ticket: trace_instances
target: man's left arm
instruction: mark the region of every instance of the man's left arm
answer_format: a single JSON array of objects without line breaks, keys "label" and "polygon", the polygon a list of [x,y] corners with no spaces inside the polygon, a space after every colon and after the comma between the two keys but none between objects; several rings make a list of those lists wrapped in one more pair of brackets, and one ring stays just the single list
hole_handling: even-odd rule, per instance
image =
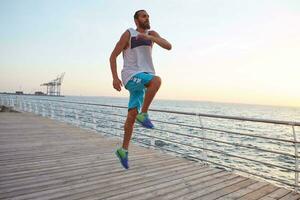
[{"label": "man's left arm", "polygon": [[148,35],[144,34],[140,34],[137,36],[145,39],[148,39],[157,44],[163,48],[169,50],[171,50],[172,46],[167,40],[161,37],[160,36],[157,32],[153,31],[149,31],[149,34]]}]

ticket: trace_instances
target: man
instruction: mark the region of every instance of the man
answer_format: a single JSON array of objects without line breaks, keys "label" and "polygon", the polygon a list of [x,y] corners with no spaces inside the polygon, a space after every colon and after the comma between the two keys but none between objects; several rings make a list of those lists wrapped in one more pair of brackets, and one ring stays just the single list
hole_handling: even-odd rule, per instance
[{"label": "man", "polygon": [[[161,83],[160,77],[156,76],[152,60],[152,47],[154,43],[169,51],[172,47],[168,41],[160,37],[158,33],[150,29],[149,16],[145,10],[137,10],[134,15],[134,20],[136,25],[136,29],[130,28],[124,32],[115,47],[110,57],[110,63],[113,80],[113,88],[120,92],[123,84],[130,94],[130,97],[128,105],[128,113],[124,128],[124,136],[122,148],[117,149],[116,154],[124,168],[128,170],[128,149],[135,121],[136,120],[147,128],[152,128],[154,127],[147,112],[150,105],[153,99],[160,87]],[[122,83],[118,76],[116,59],[121,52],[123,52],[124,65],[122,71]]]}]

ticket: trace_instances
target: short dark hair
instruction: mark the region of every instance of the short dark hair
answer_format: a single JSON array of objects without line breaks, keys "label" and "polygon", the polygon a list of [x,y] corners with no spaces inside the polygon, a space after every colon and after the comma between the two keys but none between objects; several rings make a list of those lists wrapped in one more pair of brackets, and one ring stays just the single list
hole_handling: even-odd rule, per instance
[{"label": "short dark hair", "polygon": [[144,11],[146,10],[141,9],[143,10],[140,10],[136,11],[134,15],[134,19],[138,19],[139,13],[139,12]]}]

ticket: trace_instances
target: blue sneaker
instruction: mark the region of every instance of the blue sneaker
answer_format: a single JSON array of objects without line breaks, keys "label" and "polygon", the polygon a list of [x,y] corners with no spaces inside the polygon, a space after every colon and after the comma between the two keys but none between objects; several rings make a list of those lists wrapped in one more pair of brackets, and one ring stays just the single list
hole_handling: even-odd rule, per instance
[{"label": "blue sneaker", "polygon": [[116,155],[119,159],[122,165],[125,169],[129,169],[128,160],[128,151],[127,151],[122,148],[118,148],[120,149],[117,149],[115,153]]},{"label": "blue sneaker", "polygon": [[146,128],[150,128],[150,129],[154,128],[154,126],[151,121],[147,113],[139,113],[136,118],[139,123]]}]

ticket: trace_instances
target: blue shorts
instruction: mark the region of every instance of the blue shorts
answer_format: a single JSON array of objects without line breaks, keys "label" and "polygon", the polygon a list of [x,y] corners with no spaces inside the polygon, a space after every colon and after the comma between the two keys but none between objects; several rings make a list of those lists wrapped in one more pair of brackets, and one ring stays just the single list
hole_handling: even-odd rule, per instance
[{"label": "blue shorts", "polygon": [[143,72],[135,75],[129,80],[125,87],[129,92],[130,93],[130,97],[128,105],[128,110],[135,108],[137,108],[138,112],[140,112],[140,110],[143,104],[145,92],[146,90],[146,86],[154,77],[155,76],[148,73]]}]

